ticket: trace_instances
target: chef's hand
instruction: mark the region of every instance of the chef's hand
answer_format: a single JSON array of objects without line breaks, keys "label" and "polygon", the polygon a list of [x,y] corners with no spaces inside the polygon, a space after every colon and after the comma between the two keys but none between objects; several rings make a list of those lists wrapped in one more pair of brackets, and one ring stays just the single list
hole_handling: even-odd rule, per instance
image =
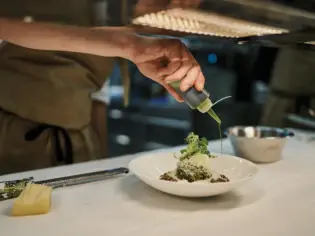
[{"label": "chef's hand", "polygon": [[205,78],[198,63],[189,51],[187,47],[179,40],[175,39],[164,39],[145,37],[141,37],[135,42],[133,57],[131,59],[137,66],[141,73],[147,77],[157,82],[163,86],[177,101],[182,102],[183,100],[169,84],[171,82],[181,80],[180,87],[181,91],[185,91],[193,86],[199,91],[204,88]]}]

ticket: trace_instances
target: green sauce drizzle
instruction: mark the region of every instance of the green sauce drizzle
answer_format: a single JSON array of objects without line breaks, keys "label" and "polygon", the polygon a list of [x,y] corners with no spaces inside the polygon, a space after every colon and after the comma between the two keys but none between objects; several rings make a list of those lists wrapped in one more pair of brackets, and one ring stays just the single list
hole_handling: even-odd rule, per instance
[{"label": "green sauce drizzle", "polygon": [[221,121],[220,119],[214,111],[213,109],[209,109],[207,113],[218,123],[219,136],[220,136],[221,147],[220,150],[222,156],[223,148],[222,140],[221,125]]}]

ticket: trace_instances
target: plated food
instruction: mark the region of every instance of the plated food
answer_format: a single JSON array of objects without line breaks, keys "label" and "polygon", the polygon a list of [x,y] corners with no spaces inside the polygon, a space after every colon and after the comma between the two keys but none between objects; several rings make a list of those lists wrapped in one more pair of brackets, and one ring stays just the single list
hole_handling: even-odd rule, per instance
[{"label": "plated food", "polygon": [[185,140],[187,144],[186,148],[181,150],[177,165],[175,169],[167,172],[161,175],[160,178],[162,180],[174,182],[181,181],[186,181],[192,183],[198,181],[202,181],[206,182],[215,183],[229,182],[228,177],[221,173],[216,173],[211,167],[210,159],[216,158],[217,156],[210,153],[208,149],[208,140],[203,137],[201,138],[197,135],[193,133],[189,133],[189,134]]},{"label": "plated food", "polygon": [[257,166],[250,161],[234,156],[223,154],[216,154],[208,152],[208,141],[204,138],[200,138],[191,132],[186,139],[187,145],[178,155],[172,151],[155,151],[144,154],[132,160],[129,164],[130,171],[138,178],[149,186],[165,193],[185,197],[207,197],[225,193],[237,188],[252,179],[256,174],[258,170]]}]

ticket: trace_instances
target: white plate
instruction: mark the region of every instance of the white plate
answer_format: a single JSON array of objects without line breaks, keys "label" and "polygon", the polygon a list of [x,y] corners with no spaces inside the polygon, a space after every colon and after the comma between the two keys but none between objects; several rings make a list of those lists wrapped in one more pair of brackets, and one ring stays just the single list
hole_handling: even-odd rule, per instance
[{"label": "white plate", "polygon": [[174,157],[174,153],[164,152],[159,153],[144,155],[134,159],[129,164],[130,171],[136,175],[141,180],[150,186],[160,191],[174,195],[186,197],[205,197],[217,195],[225,193],[238,187],[242,184],[250,180],[257,173],[258,169],[256,165],[249,161],[234,156],[226,155],[218,155],[218,157],[211,160],[211,168],[218,173],[226,175],[230,181],[225,183],[215,183],[199,182],[189,183],[185,181],[171,182],[159,179],[161,174],[176,168],[177,159]]}]

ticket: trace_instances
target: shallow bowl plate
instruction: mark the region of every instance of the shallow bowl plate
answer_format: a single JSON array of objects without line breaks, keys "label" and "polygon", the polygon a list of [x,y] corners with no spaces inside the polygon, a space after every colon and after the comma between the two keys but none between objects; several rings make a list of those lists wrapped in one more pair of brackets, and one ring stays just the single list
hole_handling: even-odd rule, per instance
[{"label": "shallow bowl plate", "polygon": [[185,197],[207,197],[222,194],[237,188],[254,177],[258,171],[258,169],[256,165],[249,161],[238,157],[223,154],[223,155],[218,154],[217,158],[211,159],[211,168],[217,173],[226,175],[230,181],[223,183],[212,183],[200,181],[200,182],[189,183],[186,181],[171,182],[159,179],[162,174],[168,171],[175,169],[178,160],[174,157],[174,153],[170,152],[163,152],[159,153],[153,153],[140,156],[132,160],[129,164],[130,171],[145,183],[154,188],[163,192],[174,195]]}]

